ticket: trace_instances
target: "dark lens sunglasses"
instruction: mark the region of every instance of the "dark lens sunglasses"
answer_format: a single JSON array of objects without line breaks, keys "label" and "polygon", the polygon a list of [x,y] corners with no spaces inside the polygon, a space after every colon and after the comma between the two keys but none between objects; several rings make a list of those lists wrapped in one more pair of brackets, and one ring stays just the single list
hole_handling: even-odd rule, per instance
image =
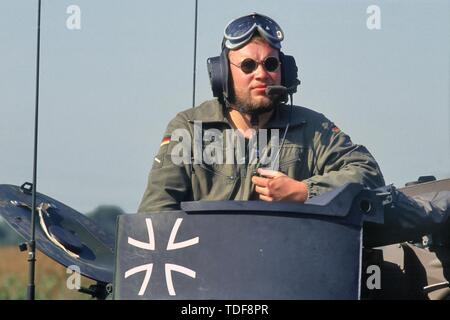
[{"label": "dark lens sunglasses", "polygon": [[231,64],[241,69],[245,74],[249,74],[253,72],[257,69],[260,64],[264,67],[265,70],[269,72],[273,72],[277,70],[279,67],[281,63],[276,57],[266,57],[262,62],[249,58],[244,59],[240,64],[235,64],[230,61]]}]

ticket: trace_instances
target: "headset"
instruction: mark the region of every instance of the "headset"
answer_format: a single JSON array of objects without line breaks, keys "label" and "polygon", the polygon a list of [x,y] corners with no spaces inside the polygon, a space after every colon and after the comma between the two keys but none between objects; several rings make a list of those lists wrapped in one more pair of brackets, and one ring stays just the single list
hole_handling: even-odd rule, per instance
[{"label": "headset", "polygon": [[[213,96],[218,98],[221,103],[232,103],[234,98],[234,94],[229,74],[230,74],[228,57],[229,49],[225,47],[219,56],[207,58],[207,66],[212,92],[213,90]],[[298,77],[298,68],[294,56],[286,55],[283,52],[279,51],[279,57],[281,64],[281,85],[287,89],[287,93],[291,96],[297,91],[297,86],[301,83]]]}]

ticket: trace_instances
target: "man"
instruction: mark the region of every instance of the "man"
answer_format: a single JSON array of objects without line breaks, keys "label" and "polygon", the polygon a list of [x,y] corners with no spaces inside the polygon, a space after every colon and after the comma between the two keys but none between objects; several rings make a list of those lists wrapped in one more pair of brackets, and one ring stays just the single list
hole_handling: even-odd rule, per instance
[{"label": "man", "polygon": [[[268,17],[254,13],[231,21],[225,29],[221,56],[209,59],[208,64],[213,92],[217,99],[207,101],[195,108],[181,112],[169,123],[149,176],[149,181],[138,211],[142,212],[178,210],[181,201],[206,200],[237,200],[296,201],[301,203],[312,197],[331,190],[348,182],[358,182],[369,188],[384,186],[384,180],[377,163],[365,147],[352,143],[349,137],[323,115],[303,107],[286,105],[287,95],[295,92],[298,84],[295,61],[292,57],[284,55],[280,49],[284,34],[278,24]],[[262,141],[270,141],[266,146]]]},{"label": "man", "polygon": [[[218,99],[207,101],[195,108],[180,112],[168,125],[149,177],[148,185],[139,208],[139,212],[159,212],[179,209],[180,202],[196,200],[238,200],[293,201],[301,202],[349,182],[360,183],[370,189],[385,186],[384,180],[376,161],[363,146],[352,143],[349,137],[323,115],[303,107],[286,105],[287,96],[294,93],[298,84],[295,60],[281,52],[281,45],[284,35],[278,24],[268,17],[255,13],[231,21],[225,29],[221,56],[208,59],[208,67],[213,93]],[[404,242],[400,245],[386,245],[419,238],[423,235],[441,231],[448,236],[448,219],[450,205],[448,193],[431,193],[415,198],[407,197],[390,185],[382,189],[392,195],[394,205],[385,205],[385,224],[365,224],[364,239],[365,250],[363,270],[374,264],[382,267],[382,292],[362,290],[365,298],[422,298],[441,299],[449,296],[448,279],[449,256],[447,246],[428,251]],[[382,251],[371,248],[382,246]]]}]

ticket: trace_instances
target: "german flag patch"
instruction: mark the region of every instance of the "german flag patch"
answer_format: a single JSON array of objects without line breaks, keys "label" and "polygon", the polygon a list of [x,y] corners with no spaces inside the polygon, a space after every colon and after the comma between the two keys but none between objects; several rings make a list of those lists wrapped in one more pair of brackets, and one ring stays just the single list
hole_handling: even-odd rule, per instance
[{"label": "german flag patch", "polygon": [[331,131],[334,133],[339,133],[341,131],[340,128],[339,128],[333,123],[332,122]]},{"label": "german flag patch", "polygon": [[160,147],[162,146],[170,143],[171,139],[170,135],[166,136],[164,136],[161,142]]}]

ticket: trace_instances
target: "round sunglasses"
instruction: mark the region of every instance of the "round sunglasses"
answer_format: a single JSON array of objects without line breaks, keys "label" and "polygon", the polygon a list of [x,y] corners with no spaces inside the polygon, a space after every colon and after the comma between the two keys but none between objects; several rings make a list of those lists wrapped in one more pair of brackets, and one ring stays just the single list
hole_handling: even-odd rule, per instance
[{"label": "round sunglasses", "polygon": [[253,72],[257,69],[259,65],[262,65],[266,71],[271,72],[272,72],[276,71],[279,67],[281,63],[276,57],[267,57],[262,61],[257,61],[253,59],[249,58],[244,59],[240,64],[234,64],[234,63],[230,61],[230,65],[231,64],[241,69],[245,74],[249,74]]}]

